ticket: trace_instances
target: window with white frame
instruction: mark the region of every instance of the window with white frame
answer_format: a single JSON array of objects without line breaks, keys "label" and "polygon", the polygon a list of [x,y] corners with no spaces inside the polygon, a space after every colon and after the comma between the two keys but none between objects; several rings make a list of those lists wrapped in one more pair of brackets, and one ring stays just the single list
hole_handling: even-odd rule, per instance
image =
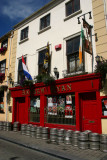
[{"label": "window with white frame", "polygon": [[71,0],[67,3],[66,4],[66,17],[74,13],[79,10],[80,10],[80,0]]},{"label": "window with white frame", "polygon": [[83,71],[83,65],[79,65],[79,50],[80,36],[76,36],[78,37],[75,37],[66,41],[66,48],[67,62],[67,69],[68,73],[78,72],[79,71]]},{"label": "window with white frame", "polygon": [[41,30],[49,26],[50,26],[50,14],[47,15],[40,19],[40,30]]},{"label": "window with white frame", "polygon": [[21,31],[20,41],[25,39],[28,38],[28,31],[29,27],[27,27],[22,30]]}]

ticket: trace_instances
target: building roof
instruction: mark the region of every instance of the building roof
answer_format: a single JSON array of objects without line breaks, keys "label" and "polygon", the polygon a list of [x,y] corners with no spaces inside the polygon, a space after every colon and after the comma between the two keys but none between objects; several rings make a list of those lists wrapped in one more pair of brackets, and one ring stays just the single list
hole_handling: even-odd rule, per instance
[{"label": "building roof", "polygon": [[21,27],[31,21],[43,14],[45,13],[56,6],[57,5],[63,2],[64,1],[66,0],[53,0],[51,1],[43,7],[38,10],[23,20],[14,26],[13,27],[15,30]]}]

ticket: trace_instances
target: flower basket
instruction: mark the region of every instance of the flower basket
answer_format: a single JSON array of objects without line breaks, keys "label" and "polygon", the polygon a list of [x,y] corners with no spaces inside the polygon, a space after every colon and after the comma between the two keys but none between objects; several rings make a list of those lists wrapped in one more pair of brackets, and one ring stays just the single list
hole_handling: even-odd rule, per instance
[{"label": "flower basket", "polygon": [[33,81],[31,80],[23,80],[23,83],[22,81],[20,85],[23,87],[32,87],[33,85]]},{"label": "flower basket", "polygon": [[54,77],[47,74],[41,74],[37,76],[36,75],[37,83],[41,83],[42,81],[45,85],[49,85],[53,84],[54,80],[55,81]]},{"label": "flower basket", "polygon": [[6,52],[7,48],[6,47],[2,47],[0,50],[0,54],[2,54]]}]

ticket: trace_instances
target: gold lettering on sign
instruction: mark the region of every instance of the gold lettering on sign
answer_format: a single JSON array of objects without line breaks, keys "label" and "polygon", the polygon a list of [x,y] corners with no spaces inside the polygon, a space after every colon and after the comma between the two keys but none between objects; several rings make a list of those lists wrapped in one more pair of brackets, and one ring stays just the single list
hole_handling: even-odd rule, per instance
[{"label": "gold lettering on sign", "polygon": [[25,95],[25,90],[22,90],[22,95]]},{"label": "gold lettering on sign", "polygon": [[67,90],[71,90],[71,84],[69,85],[67,85]]},{"label": "gold lettering on sign", "polygon": [[57,86],[57,91],[60,92],[60,86]]},{"label": "gold lettering on sign", "polygon": [[37,90],[37,94],[40,94],[40,90],[38,88]]},{"label": "gold lettering on sign", "polygon": [[36,94],[36,90],[34,90],[33,94]]},{"label": "gold lettering on sign", "polygon": [[26,90],[26,95],[29,95],[29,90]]},{"label": "gold lettering on sign", "polygon": [[62,91],[66,91],[65,86],[62,86]]},{"label": "gold lettering on sign", "polygon": [[44,93],[44,88],[41,88],[41,93]]}]

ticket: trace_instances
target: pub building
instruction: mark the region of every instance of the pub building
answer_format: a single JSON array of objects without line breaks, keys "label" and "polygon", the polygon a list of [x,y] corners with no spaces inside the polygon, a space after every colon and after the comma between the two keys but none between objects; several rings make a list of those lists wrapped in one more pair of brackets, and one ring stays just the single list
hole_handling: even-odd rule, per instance
[{"label": "pub building", "polygon": [[21,125],[25,123],[29,124],[33,124],[44,127],[69,129],[82,131],[86,130],[90,130],[94,132],[101,133],[102,133],[101,116],[102,118],[102,105],[101,103],[102,99],[100,96],[101,82],[101,78],[99,74],[91,73],[93,74],[88,74],[82,75],[56,80],[55,81],[52,85],[46,85],[43,83],[38,83],[34,84],[32,88],[25,87],[21,87],[19,86],[14,88],[10,88],[11,92],[11,95],[13,99],[13,109],[12,122],[19,121]]}]

